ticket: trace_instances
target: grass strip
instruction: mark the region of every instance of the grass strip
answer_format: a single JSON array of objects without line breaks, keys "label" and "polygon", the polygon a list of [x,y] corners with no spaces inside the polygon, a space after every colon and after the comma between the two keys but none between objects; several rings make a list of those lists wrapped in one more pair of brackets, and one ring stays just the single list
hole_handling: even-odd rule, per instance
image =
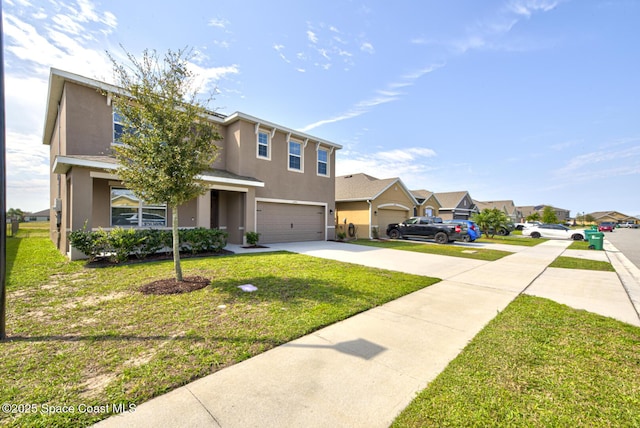
[{"label": "grass strip", "polygon": [[405,409],[392,426],[397,427],[487,426],[498,427],[551,427],[640,426],[640,328],[613,319],[567,307],[545,299],[524,295],[519,297],[482,330],[453,362]]},{"label": "grass strip", "polygon": [[614,268],[609,262],[592,260],[572,257],[560,256],[549,265],[549,267],[572,269],[591,270],[598,271],[602,271],[615,272]]},{"label": "grass strip", "polygon": [[455,257],[489,261],[494,261],[513,253],[504,251],[480,248],[449,245],[444,245],[432,243],[398,240],[387,240],[383,241],[369,240],[361,240],[349,241],[349,243],[360,245],[382,248],[394,249],[429,254],[434,254]]}]

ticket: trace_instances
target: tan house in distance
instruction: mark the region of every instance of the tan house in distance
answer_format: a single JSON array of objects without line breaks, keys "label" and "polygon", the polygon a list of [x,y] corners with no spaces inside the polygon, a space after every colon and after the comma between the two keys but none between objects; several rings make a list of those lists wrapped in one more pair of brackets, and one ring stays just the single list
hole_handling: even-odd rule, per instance
[{"label": "tan house in distance", "polygon": [[512,200],[492,201],[478,201],[474,200],[474,202],[480,212],[486,209],[492,209],[496,208],[505,213],[505,215],[509,218],[511,222],[517,223],[522,221],[522,214],[518,208],[517,208]]},{"label": "tan house in distance", "polygon": [[615,211],[603,211],[599,212],[595,212],[587,214],[595,219],[593,220],[598,224],[602,222],[625,223],[630,222],[636,224],[638,223],[638,218],[631,216]]},{"label": "tan house in distance", "polygon": [[[335,153],[341,146],[317,137],[239,112],[227,116],[211,112],[207,119],[216,124],[223,139],[215,143],[222,149],[210,169],[199,178],[210,188],[206,193],[179,207],[180,227],[218,228],[229,233],[229,243],[243,244],[245,231],[258,231],[261,243],[335,239]],[[111,102],[111,95],[120,91],[117,87],[68,72],[51,69],[43,141],[50,149],[51,176],[50,181],[51,221],[50,236],[61,252],[69,253],[68,232],[85,227],[91,229],[116,227],[163,228],[172,226],[167,205],[151,205],[139,199],[123,185],[116,173],[117,163],[111,150],[122,130],[117,112]]]},{"label": "tan house in distance", "polygon": [[[536,206],[520,206],[516,207],[521,213],[523,219],[525,219],[532,214],[537,212],[540,216],[541,219],[546,205],[538,205]],[[567,222],[570,218],[570,210],[563,209],[550,206],[555,213],[559,223]]]},{"label": "tan house in distance", "polygon": [[427,190],[412,190],[411,192],[417,201],[418,205],[414,213],[416,216],[420,216],[435,217],[439,216],[439,209],[441,208],[441,204],[435,195],[435,193]]},{"label": "tan house in distance", "polygon": [[387,224],[400,222],[414,215],[414,210],[418,203],[414,197],[399,178],[380,179],[360,173],[336,177],[335,182],[336,210],[335,215],[336,233],[345,233],[348,238],[374,238],[377,230],[378,236],[385,236]]},{"label": "tan house in distance", "polygon": [[439,217],[445,220],[460,219],[469,220],[472,214],[478,212],[477,207],[467,191],[459,191],[457,192],[451,192],[435,193],[436,198],[440,202],[441,206],[439,210]]}]

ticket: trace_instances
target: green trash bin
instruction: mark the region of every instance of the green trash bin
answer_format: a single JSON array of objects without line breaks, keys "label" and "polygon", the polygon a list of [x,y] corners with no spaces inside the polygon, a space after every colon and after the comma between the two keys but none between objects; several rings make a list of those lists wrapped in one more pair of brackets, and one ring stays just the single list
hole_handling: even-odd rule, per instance
[{"label": "green trash bin", "polygon": [[604,233],[600,232],[596,232],[589,235],[589,248],[597,250],[603,250]]},{"label": "green trash bin", "polygon": [[598,226],[596,225],[591,225],[591,230],[596,231],[598,231]]},{"label": "green trash bin", "polygon": [[591,229],[588,229],[584,230],[584,241],[589,241],[589,237],[593,234],[598,232]]}]

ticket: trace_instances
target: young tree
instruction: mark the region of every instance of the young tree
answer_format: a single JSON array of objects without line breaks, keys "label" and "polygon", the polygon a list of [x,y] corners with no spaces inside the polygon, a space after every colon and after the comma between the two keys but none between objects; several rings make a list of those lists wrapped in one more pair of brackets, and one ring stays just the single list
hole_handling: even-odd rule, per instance
[{"label": "young tree", "polygon": [[556,214],[552,207],[550,206],[545,206],[543,212],[542,217],[542,221],[543,223],[554,224],[558,223],[558,219]]},{"label": "young tree", "polygon": [[7,212],[7,217],[8,217],[13,220],[23,221],[25,213],[20,209],[10,208]]},{"label": "young tree", "polygon": [[537,211],[535,212],[526,217],[526,221],[532,221],[530,222],[536,221],[540,221],[541,219],[540,215]]},{"label": "young tree", "polygon": [[507,229],[509,221],[509,219],[504,212],[496,208],[485,209],[481,212],[473,215],[472,219],[480,228],[485,235],[494,238],[496,232],[502,229]]},{"label": "young tree", "polygon": [[115,147],[115,155],[119,162],[118,174],[124,183],[136,196],[149,203],[161,204],[166,203],[172,214],[173,250],[176,281],[182,281],[179,248],[178,221],[178,207],[207,190],[196,177],[209,168],[217,156],[218,148],[213,142],[222,139],[215,124],[207,119],[208,113],[206,105],[210,98],[201,103],[194,80],[196,76],[188,68],[189,61],[194,55],[185,49],[174,52],[170,50],[161,59],[155,51],[144,50],[141,60],[126,52],[132,67],[126,67],[120,64],[108,53],[113,65],[117,84],[123,89],[122,93],[111,95],[124,126],[121,143]]}]

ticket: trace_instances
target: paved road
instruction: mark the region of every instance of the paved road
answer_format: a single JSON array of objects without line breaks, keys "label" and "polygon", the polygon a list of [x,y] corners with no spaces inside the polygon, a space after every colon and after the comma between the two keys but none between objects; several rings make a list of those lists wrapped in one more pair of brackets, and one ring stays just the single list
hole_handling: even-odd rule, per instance
[{"label": "paved road", "polygon": [[636,267],[640,269],[640,229],[632,229],[620,228],[611,233],[605,233],[605,238],[626,256]]}]

